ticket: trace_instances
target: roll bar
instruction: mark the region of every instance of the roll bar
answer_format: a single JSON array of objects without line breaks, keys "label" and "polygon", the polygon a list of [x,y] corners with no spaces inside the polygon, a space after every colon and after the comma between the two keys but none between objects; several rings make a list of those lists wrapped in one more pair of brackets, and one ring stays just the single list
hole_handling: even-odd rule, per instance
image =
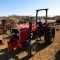
[{"label": "roll bar", "polygon": [[47,21],[47,16],[48,8],[46,9],[40,9],[36,10],[36,24],[37,22],[38,16],[38,12],[41,11],[45,10],[46,12],[46,17],[45,24]]}]

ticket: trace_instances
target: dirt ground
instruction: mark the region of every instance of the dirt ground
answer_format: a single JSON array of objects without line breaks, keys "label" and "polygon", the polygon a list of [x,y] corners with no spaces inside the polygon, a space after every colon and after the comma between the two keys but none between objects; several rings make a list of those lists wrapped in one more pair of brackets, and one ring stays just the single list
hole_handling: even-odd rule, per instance
[{"label": "dirt ground", "polygon": [[[60,31],[56,31],[55,39],[53,43],[48,45],[44,43],[44,41],[43,36],[41,41],[38,45],[38,49],[37,53],[33,56],[32,57],[28,57],[28,55],[26,51],[26,48],[16,49],[15,51],[11,52],[8,51],[8,48],[7,43],[9,39],[7,36],[9,35],[4,35],[4,38],[3,43],[4,44],[0,45],[0,60],[60,60]],[[1,34],[0,37],[1,38],[3,39]],[[7,38],[6,39],[6,37],[7,37]]]}]

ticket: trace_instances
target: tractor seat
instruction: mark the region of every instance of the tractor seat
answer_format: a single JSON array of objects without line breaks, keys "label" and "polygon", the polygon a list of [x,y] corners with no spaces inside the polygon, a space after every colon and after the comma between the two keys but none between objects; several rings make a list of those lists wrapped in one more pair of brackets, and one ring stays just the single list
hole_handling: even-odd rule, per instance
[{"label": "tractor seat", "polygon": [[42,22],[37,22],[37,28],[41,29],[43,26]]}]

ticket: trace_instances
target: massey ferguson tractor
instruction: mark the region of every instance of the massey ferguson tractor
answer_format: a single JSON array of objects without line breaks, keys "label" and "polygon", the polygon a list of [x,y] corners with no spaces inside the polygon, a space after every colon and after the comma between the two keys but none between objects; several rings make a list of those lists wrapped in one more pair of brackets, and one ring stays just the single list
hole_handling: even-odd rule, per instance
[{"label": "massey ferguson tractor", "polygon": [[[16,27],[11,30],[12,36],[11,34],[10,41],[8,43],[8,47],[9,51],[13,51],[15,47],[16,48],[22,48],[24,44],[27,44],[27,51],[29,56],[33,56],[37,51],[38,42],[39,42],[37,38],[40,37],[44,36],[45,43],[49,44],[50,43],[54,41],[55,33],[54,23],[53,25],[52,23],[47,21],[47,13],[48,9],[38,9],[40,10],[36,10],[36,22],[33,22],[31,21],[28,23],[16,26]],[[43,10],[46,11],[46,16],[45,23],[43,23],[40,21],[38,21],[38,12]],[[40,47],[39,46],[39,48],[40,48]]]}]

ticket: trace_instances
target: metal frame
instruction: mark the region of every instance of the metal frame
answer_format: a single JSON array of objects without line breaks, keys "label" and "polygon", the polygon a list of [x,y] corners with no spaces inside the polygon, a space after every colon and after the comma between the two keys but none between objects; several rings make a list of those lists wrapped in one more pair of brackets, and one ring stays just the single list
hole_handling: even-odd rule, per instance
[{"label": "metal frame", "polygon": [[46,12],[46,17],[45,24],[47,21],[47,16],[48,8],[46,9],[40,9],[36,10],[36,24],[37,22],[38,16],[38,12],[41,11],[45,10]]}]

